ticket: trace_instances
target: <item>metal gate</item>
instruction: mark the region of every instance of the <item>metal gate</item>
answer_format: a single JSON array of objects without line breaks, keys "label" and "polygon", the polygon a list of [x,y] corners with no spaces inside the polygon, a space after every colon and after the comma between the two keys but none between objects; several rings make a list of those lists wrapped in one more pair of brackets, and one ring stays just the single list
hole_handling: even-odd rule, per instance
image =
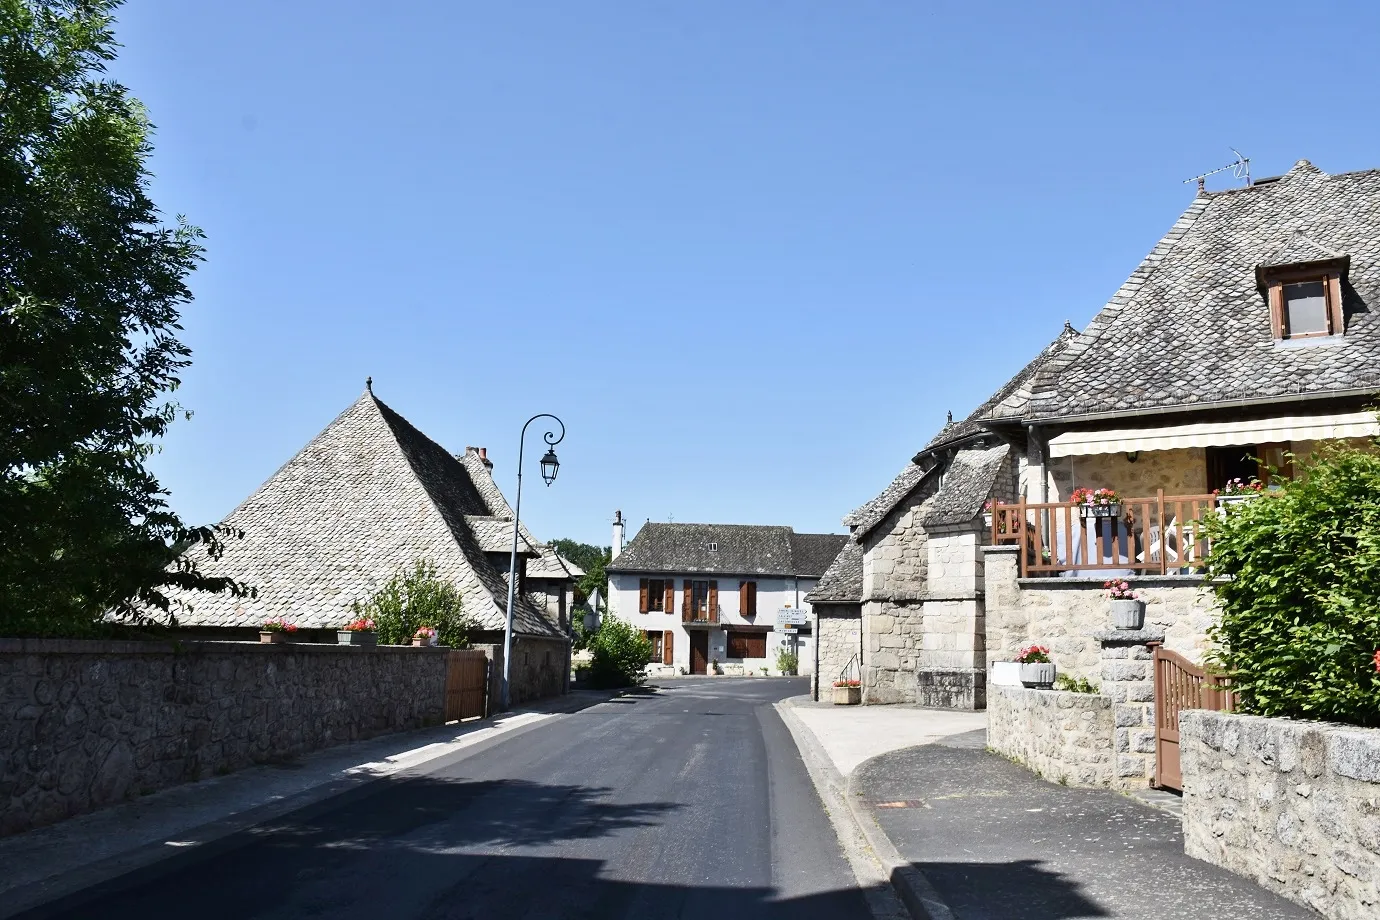
[{"label": "metal gate", "polygon": [[445,720],[450,721],[487,715],[488,660],[483,650],[465,649],[452,649],[447,656],[445,699]]},{"label": "metal gate", "polygon": [[1225,678],[1209,674],[1180,655],[1155,644],[1153,651],[1156,745],[1155,787],[1182,790],[1182,778],[1180,756],[1179,715],[1182,709],[1201,709],[1217,711],[1231,711],[1234,707],[1234,696],[1227,687]]}]

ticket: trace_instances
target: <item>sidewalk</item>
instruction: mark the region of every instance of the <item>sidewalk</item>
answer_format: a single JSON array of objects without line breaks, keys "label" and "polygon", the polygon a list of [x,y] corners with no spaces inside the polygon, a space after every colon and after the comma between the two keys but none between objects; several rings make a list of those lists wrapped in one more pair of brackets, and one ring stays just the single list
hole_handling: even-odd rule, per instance
[{"label": "sidewalk", "polygon": [[[1185,856],[1179,822],[1172,814],[1112,791],[1067,788],[1046,782],[1029,771],[985,750],[985,731],[950,735],[932,743],[893,750],[859,764],[845,779],[832,751],[845,766],[855,758],[844,733],[815,737],[816,718],[809,737],[796,739],[828,805],[832,784],[843,783],[843,797],[835,800],[853,819],[912,915],[923,920],[1072,920],[1076,918],[1113,918],[1117,920],[1215,920],[1244,916],[1256,920],[1316,920],[1316,914],[1268,892],[1239,876]],[[944,723],[930,711],[912,709],[908,717],[938,730]],[[809,725],[809,707],[782,707],[782,716]],[[816,757],[829,750],[829,763],[810,763],[812,748]]]},{"label": "sidewalk", "polygon": [[182,848],[203,845],[253,825],[371,782],[442,758],[468,756],[504,738],[532,728],[563,713],[572,712],[607,700],[617,693],[598,691],[578,691],[487,719],[389,735],[317,751],[285,763],[253,767],[223,776],[174,787],[139,799],[0,840],[0,920],[81,889],[158,861]]}]

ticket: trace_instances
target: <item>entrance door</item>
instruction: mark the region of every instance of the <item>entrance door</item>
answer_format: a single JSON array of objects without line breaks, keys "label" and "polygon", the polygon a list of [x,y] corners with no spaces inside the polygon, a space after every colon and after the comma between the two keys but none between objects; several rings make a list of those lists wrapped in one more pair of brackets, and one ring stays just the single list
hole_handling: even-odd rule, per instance
[{"label": "entrance door", "polygon": [[690,642],[690,674],[706,674],[709,654],[709,638],[707,630],[691,630],[689,634]]}]

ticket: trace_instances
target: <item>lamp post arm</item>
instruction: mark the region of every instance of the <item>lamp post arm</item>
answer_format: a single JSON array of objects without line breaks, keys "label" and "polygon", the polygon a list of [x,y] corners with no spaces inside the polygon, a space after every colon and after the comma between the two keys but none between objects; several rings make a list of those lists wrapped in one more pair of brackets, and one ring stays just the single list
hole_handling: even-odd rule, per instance
[{"label": "lamp post arm", "polygon": [[529,418],[521,429],[517,467],[517,478],[514,509],[513,535],[509,569],[504,641],[502,689],[502,710],[508,710],[511,703],[510,681],[513,635],[515,594],[519,576],[516,568],[517,564],[522,486],[522,464],[526,430],[532,422],[542,418],[552,419],[560,428],[559,436],[549,429],[542,438],[550,448],[562,441],[565,435],[565,424],[556,416],[546,413],[541,413]]}]

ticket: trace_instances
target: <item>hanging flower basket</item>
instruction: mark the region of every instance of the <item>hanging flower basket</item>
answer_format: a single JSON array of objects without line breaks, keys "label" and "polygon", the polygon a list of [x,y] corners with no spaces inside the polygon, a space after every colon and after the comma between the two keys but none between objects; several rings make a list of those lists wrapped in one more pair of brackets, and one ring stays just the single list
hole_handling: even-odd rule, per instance
[{"label": "hanging flower basket", "polygon": [[1070,497],[1070,501],[1078,505],[1080,516],[1084,518],[1119,518],[1122,513],[1122,499],[1115,490],[1104,488],[1095,489],[1079,488],[1074,490]]}]

